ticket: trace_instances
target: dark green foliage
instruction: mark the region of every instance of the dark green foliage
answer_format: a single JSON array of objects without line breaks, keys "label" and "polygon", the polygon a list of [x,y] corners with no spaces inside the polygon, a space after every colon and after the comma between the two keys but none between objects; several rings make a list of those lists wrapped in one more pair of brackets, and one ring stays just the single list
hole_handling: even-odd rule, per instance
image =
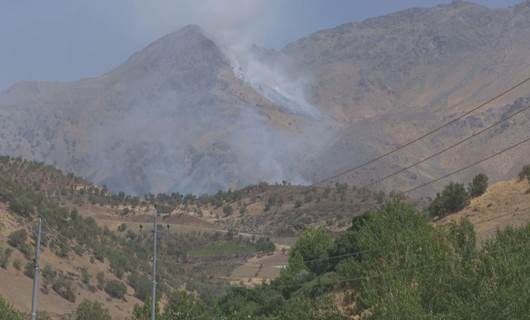
[{"label": "dark green foliage", "polygon": [[177,290],[171,294],[166,306],[164,308],[164,312],[161,318],[163,320],[186,320],[190,319],[205,320],[209,320],[213,318],[208,312],[207,306],[197,297],[193,294],[181,290]]},{"label": "dark green foliage", "polygon": [[469,194],[471,198],[475,198],[480,196],[484,194],[487,191],[488,187],[488,177],[484,174],[480,174],[476,176],[475,176],[470,184],[469,183],[468,190]]},{"label": "dark green foliage", "polygon": [[28,238],[27,233],[24,229],[20,229],[11,233],[8,237],[8,244],[16,248],[22,253],[23,253],[26,258],[31,258],[32,254],[33,254],[32,249],[27,242]]},{"label": "dark green foliage", "polygon": [[64,276],[63,274],[59,274],[55,280],[55,281],[52,286],[52,288],[58,295],[67,300],[71,302],[75,302],[76,298],[76,294],[73,287],[72,281]]},{"label": "dark green foliage", "polygon": [[21,263],[20,259],[16,258],[13,262],[13,266],[16,270],[20,270],[22,265],[22,261]]},{"label": "dark green foliage", "polygon": [[[134,306],[132,318],[131,320],[151,320],[152,311],[152,305],[151,301],[152,301],[150,297],[149,297],[144,300],[144,304],[141,306],[137,304]],[[160,314],[159,305],[157,302],[156,307],[155,313],[157,319],[160,319]]]},{"label": "dark green foliage", "polygon": [[256,250],[260,252],[264,252],[271,253],[275,251],[276,249],[276,247],[274,243],[268,238],[259,238],[256,243]]},{"label": "dark green foliage", "polygon": [[329,251],[333,244],[331,237],[325,228],[321,227],[309,228],[304,231],[290,251],[290,257],[299,254],[310,271],[317,274],[320,274],[327,270],[329,266]]},{"label": "dark green foliage", "polygon": [[33,262],[27,262],[24,268],[24,276],[25,274],[28,278],[33,279],[34,277],[35,272],[34,271],[35,266]]},{"label": "dark green foliage", "polygon": [[47,287],[51,284],[53,284],[56,278],[57,274],[57,273],[50,264],[46,264],[42,270],[42,274],[43,282],[44,286]]},{"label": "dark green foliage", "polygon": [[9,205],[9,209],[15,213],[21,216],[26,217],[30,217],[30,216],[34,211],[35,205],[36,205],[31,197],[26,194],[21,194],[11,199]]},{"label": "dark green foliage", "polygon": [[104,288],[106,293],[110,295],[110,296],[114,298],[123,299],[127,290],[127,287],[120,281],[116,280],[112,280],[107,282]]},{"label": "dark green foliage", "polygon": [[19,248],[25,245],[28,238],[26,230],[22,229],[21,229],[11,233],[8,237],[8,244],[12,246],[12,247]]},{"label": "dark green foliage", "polygon": [[112,320],[109,312],[101,302],[93,301],[83,300],[76,309],[73,316],[73,320]]},{"label": "dark green foliage", "polygon": [[442,193],[438,193],[436,197],[431,204],[429,208],[429,212],[431,216],[435,216],[442,217],[452,213],[458,212],[464,208],[469,204],[470,197],[463,184],[451,183],[445,187]]},{"label": "dark green foliage", "polygon": [[127,280],[129,285],[135,290],[135,297],[136,297],[140,300],[145,301],[151,294],[151,281],[146,277],[134,272],[129,275]]},{"label": "dark green foliage", "polygon": [[8,302],[1,297],[0,298],[0,320],[24,320],[24,318],[22,314],[14,309]]},{"label": "dark green foliage", "polygon": [[7,269],[7,268],[9,264],[9,260],[13,252],[14,251],[10,248],[4,248],[6,249],[0,248],[0,268]]},{"label": "dark green foliage", "polygon": [[523,167],[519,173],[519,175],[518,176],[521,181],[525,179],[528,179],[530,182],[530,165],[527,165]]},{"label": "dark green foliage", "polygon": [[224,207],[223,208],[223,213],[225,216],[225,217],[229,216],[233,214],[233,208],[230,206],[226,206]]}]

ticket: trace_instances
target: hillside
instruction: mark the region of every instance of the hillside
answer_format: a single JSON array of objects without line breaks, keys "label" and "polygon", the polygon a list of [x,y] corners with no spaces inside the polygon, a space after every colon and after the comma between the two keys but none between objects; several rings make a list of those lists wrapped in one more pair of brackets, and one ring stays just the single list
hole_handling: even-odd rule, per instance
[{"label": "hillside", "polygon": [[[42,262],[43,278],[40,293],[43,309],[56,319],[69,313],[85,299],[100,301],[109,309],[114,319],[124,319],[130,315],[135,304],[140,304],[149,292],[150,254],[152,243],[152,222],[154,212],[159,211],[160,247],[159,257],[160,293],[167,296],[173,289],[183,287],[199,293],[202,299],[212,303],[227,290],[229,283],[257,284],[278,277],[280,268],[287,263],[286,251],[303,229],[311,225],[326,225],[329,230],[337,234],[347,228],[352,218],[378,206],[386,199],[385,195],[342,185],[326,188],[260,184],[211,196],[182,195],[177,193],[150,195],[143,197],[112,193],[71,174],[66,174],[52,166],[16,158],[0,157],[0,261],[3,265],[0,269],[0,294],[18,309],[27,312],[30,307],[31,279],[24,273],[33,256],[34,234],[37,213],[45,217]],[[106,286],[113,281],[125,284],[126,292],[123,297],[112,297]],[[14,243],[9,239],[20,232],[26,235]]]},{"label": "hillside", "polygon": [[[277,51],[254,47],[239,58],[196,26],[189,26],[161,38],[133,55],[121,65],[101,76],[72,82],[22,82],[14,85],[0,95],[0,153],[45,162],[114,190],[137,194],[165,192],[211,193],[261,182],[279,183],[283,180],[298,184],[314,182],[400,145],[501,92],[530,75],[528,52],[530,48],[530,5],[527,1],[511,8],[493,9],[463,1],[429,8],[413,9],[348,24],[311,34]],[[377,176],[394,170],[478,130],[528,104],[528,84],[415,146],[339,181],[360,185]],[[495,130],[386,183],[384,187],[389,190],[406,188],[468,163],[474,157],[495,152],[495,146],[523,139],[529,118],[523,114]],[[529,150],[525,146],[509,156],[493,160],[477,170],[487,171],[494,180],[514,174]],[[475,173],[465,172],[463,179]]]},{"label": "hillside", "polygon": [[487,192],[478,198],[472,199],[470,205],[463,210],[455,214],[450,215],[436,222],[436,224],[445,225],[459,221],[465,218],[469,220],[475,227],[479,240],[483,241],[492,238],[498,230],[503,230],[509,227],[519,227],[524,226],[530,223],[530,198],[528,181],[516,179],[517,180],[503,181],[499,182],[489,187]]}]

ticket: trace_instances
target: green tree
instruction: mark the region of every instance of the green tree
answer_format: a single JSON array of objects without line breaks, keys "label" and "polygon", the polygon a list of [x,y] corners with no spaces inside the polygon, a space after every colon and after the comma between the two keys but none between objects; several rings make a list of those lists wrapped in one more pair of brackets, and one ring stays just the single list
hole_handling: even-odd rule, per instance
[{"label": "green tree", "polygon": [[24,320],[24,318],[21,313],[17,311],[5,300],[1,297],[0,298],[0,320]]},{"label": "green tree", "polygon": [[73,316],[73,320],[112,320],[109,312],[102,303],[95,301],[83,300],[76,309]]},{"label": "green tree", "polygon": [[469,194],[471,198],[475,198],[480,196],[484,194],[487,191],[488,187],[488,177],[484,174],[480,174],[476,176],[475,176],[470,184],[469,183],[468,190]]},{"label": "green tree", "polygon": [[[147,297],[144,301],[143,305],[141,306],[137,304],[134,307],[133,312],[133,316],[131,320],[150,320],[151,318],[152,308],[151,297]],[[157,302],[156,307],[156,311],[155,311],[157,320],[158,319],[160,319],[160,314],[159,305]]]},{"label": "green tree", "polygon": [[289,254],[290,258],[298,254],[302,257],[304,264],[308,267],[310,271],[316,274],[320,274],[327,270],[329,266],[329,251],[333,244],[330,234],[324,227],[320,226],[321,227],[311,227],[305,230],[291,249]]},{"label": "green tree", "polygon": [[177,290],[171,294],[163,312],[162,320],[186,320],[190,319],[205,320],[209,320],[213,318],[209,313],[206,305],[193,294],[182,290]]},{"label": "green tree", "polygon": [[112,280],[107,282],[104,289],[111,297],[121,299],[124,297],[127,290],[127,287],[120,281],[116,280]]},{"label": "green tree", "polygon": [[442,217],[452,213],[458,212],[464,208],[469,204],[470,197],[463,184],[455,183],[451,182],[450,184],[445,187],[442,193],[438,193],[436,197],[431,204],[429,208],[429,212],[431,216],[437,216]]}]

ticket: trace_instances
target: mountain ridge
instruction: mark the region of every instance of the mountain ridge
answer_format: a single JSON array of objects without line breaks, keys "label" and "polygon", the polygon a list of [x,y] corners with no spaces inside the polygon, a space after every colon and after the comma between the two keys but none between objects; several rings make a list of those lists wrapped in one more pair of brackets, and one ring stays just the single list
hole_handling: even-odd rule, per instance
[{"label": "mountain ridge", "polygon": [[[198,26],[191,25],[165,36],[130,56],[122,65],[100,76],[71,82],[24,82],[16,84],[0,94],[0,153],[43,161],[119,190],[135,193],[174,191],[204,193],[265,181],[289,180],[298,183],[311,183],[360,162],[368,155],[375,156],[424,132],[444,119],[448,119],[500,92],[530,73],[530,60],[526,53],[530,48],[530,12],[527,1],[511,8],[493,9],[463,1],[429,8],[412,9],[320,31],[293,42],[278,51],[255,47],[239,56],[230,56],[230,49],[219,45]],[[452,131],[444,137],[433,137],[414,145],[409,154],[388,159],[361,176],[402,166],[415,157],[430,152],[457,137]],[[418,172],[405,177],[405,185],[434,176],[470,159],[463,153],[456,161],[448,161],[449,155],[420,168]],[[484,111],[499,110],[525,95],[522,89],[488,106]],[[471,132],[464,122],[459,122],[457,132],[462,136]],[[345,177],[342,182],[363,183],[356,177]],[[513,171],[521,160],[513,158]],[[483,143],[483,151],[491,149],[488,143]],[[476,113],[476,117],[487,118],[486,114]]]}]

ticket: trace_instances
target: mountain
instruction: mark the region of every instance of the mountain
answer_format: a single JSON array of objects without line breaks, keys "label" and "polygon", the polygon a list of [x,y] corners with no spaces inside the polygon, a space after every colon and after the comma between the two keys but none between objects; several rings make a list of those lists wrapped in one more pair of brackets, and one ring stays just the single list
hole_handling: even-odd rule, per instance
[{"label": "mountain", "polygon": [[[23,82],[16,84],[0,95],[0,153],[46,162],[113,189],[134,193],[173,191],[202,193],[264,181],[314,182],[400,145],[488,99],[530,75],[530,66],[527,53],[530,48],[530,2],[526,1],[512,8],[494,9],[462,1],[430,8],[413,9],[349,24],[311,34],[277,51],[255,47],[239,51],[219,45],[196,26],[189,26],[160,39],[133,55],[122,65],[102,76],[71,82]],[[529,84],[482,110],[427,139],[354,175],[342,177],[341,181],[359,184],[402,167],[455,141],[524,106],[528,101]],[[521,114],[516,120],[422,166],[385,184],[386,188],[406,188],[440,175],[523,138],[529,117]],[[485,167],[494,179],[516,172],[530,149],[526,148],[487,163]]]}]

